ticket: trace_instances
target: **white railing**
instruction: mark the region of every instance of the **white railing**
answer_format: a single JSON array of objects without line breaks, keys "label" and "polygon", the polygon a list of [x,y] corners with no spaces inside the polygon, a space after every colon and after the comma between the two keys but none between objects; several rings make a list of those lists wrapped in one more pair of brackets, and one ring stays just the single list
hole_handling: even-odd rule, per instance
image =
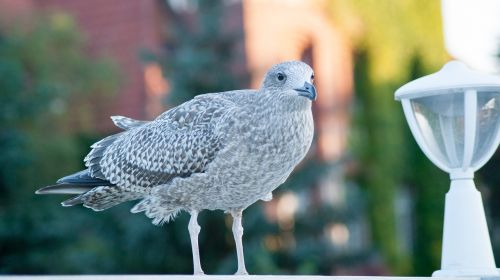
[{"label": "white railing", "polygon": [[0,280],[220,280],[255,280],[259,279],[266,280],[359,280],[363,279],[372,280],[426,280],[424,279],[441,280],[500,280],[500,277],[399,277],[377,276],[317,276],[305,275],[301,276],[289,275],[247,275],[243,276],[237,275],[204,275],[200,276],[186,275],[71,275],[62,275],[60,276],[47,275],[43,276],[0,276]]}]

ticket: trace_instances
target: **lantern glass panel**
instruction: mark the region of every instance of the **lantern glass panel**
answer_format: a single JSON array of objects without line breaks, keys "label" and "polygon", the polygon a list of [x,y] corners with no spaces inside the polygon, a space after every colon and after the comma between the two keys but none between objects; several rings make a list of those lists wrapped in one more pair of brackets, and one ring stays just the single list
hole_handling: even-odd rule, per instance
[{"label": "lantern glass panel", "polygon": [[420,133],[429,151],[439,160],[450,169],[461,167],[464,154],[464,92],[450,92],[446,94],[434,95],[411,99],[411,104]]},{"label": "lantern glass panel", "polygon": [[476,134],[472,164],[475,170],[476,169],[480,168],[483,163],[488,159],[492,150],[497,147],[498,136],[500,123],[500,92],[478,92],[477,97],[477,107]]}]

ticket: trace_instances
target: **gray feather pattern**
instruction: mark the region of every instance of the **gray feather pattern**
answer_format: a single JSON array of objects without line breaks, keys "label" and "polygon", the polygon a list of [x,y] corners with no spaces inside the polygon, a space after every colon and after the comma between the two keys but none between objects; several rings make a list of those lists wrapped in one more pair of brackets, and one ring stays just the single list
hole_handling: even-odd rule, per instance
[{"label": "gray feather pattern", "polygon": [[91,146],[92,150],[89,153],[84,159],[85,165],[89,170],[92,177],[103,179],[107,179],[102,172],[100,162],[101,159],[108,147],[117,140],[122,133],[118,133],[107,137],[95,143]]}]

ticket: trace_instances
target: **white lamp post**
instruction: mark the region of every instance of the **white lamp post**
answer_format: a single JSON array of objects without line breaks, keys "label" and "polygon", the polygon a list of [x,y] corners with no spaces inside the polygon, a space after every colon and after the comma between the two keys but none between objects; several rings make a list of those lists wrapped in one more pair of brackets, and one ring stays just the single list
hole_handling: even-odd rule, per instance
[{"label": "white lamp post", "polygon": [[440,71],[413,81],[396,90],[395,98],[401,101],[408,124],[416,141],[426,156],[439,168],[450,174],[451,186],[446,195],[441,270],[434,272],[432,276],[479,276],[500,275],[495,264],[481,197],[474,184],[473,179],[474,172],[484,165],[494,153],[500,141],[500,77],[482,74],[471,70],[459,61],[453,61],[446,64]]}]

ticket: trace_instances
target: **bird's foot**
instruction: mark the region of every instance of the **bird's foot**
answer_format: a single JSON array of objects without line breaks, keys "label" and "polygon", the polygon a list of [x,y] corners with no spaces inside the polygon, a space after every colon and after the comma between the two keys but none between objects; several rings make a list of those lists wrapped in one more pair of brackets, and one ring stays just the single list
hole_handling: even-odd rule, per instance
[{"label": "bird's foot", "polygon": [[249,275],[247,271],[245,270],[247,269],[242,269],[241,271],[240,269],[234,274],[237,275]]},{"label": "bird's foot", "polygon": [[199,271],[194,271],[193,275],[205,275],[204,271],[202,270],[197,270]]}]

